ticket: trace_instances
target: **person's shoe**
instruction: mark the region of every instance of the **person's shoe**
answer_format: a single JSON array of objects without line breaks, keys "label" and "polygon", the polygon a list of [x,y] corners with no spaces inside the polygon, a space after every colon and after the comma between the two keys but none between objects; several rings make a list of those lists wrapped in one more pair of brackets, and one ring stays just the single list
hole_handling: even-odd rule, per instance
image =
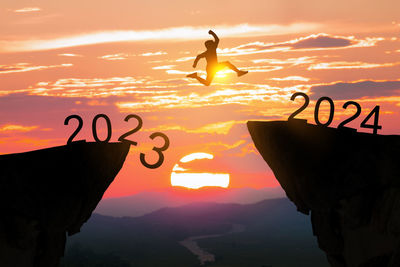
[{"label": "person's shoe", "polygon": [[237,74],[238,77],[240,77],[248,73],[248,71],[239,71]]},{"label": "person's shoe", "polygon": [[196,72],[186,75],[186,77],[191,78],[197,78],[197,72]]}]

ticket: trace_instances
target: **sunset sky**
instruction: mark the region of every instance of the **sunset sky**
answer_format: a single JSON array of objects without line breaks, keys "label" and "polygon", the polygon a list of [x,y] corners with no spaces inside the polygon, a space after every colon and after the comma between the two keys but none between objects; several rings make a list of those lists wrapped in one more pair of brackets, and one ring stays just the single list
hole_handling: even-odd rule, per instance
[{"label": "sunset sky", "polygon": [[[100,0],[38,1],[2,0],[0,7],[0,125],[0,154],[22,152],[65,144],[77,124],[73,119],[67,127],[63,120],[69,115],[78,113],[84,120],[83,129],[76,138],[93,141],[91,130],[92,118],[101,112],[110,116],[113,132],[112,141],[136,126],[136,120],[123,121],[128,114],[137,114],[143,118],[143,129],[129,138],[139,143],[139,147],[132,147],[124,166],[105,196],[112,197],[127,195],[142,191],[162,190],[171,186],[170,180],[172,169],[184,156],[198,152],[213,154],[213,158],[192,165],[193,170],[230,175],[230,188],[247,187],[261,188],[278,185],[271,171],[254,147],[246,127],[247,120],[284,120],[301,105],[301,100],[291,102],[290,97],[294,92],[301,91],[311,96],[310,106],[299,116],[314,124],[313,113],[316,100],[322,96],[330,96],[335,102],[334,126],[355,112],[353,108],[343,111],[342,106],[347,100],[355,100],[362,105],[362,115],[349,125],[356,128],[375,105],[380,105],[380,123],[383,127],[381,134],[400,134],[400,0],[350,0],[298,1],[290,0],[224,1],[187,1],[180,0],[160,1]],[[185,78],[186,74],[197,71],[204,75],[205,61],[201,59],[195,71],[192,67],[195,56],[205,50],[204,41],[211,39],[208,29],[213,29],[220,38],[218,53],[220,61],[228,60],[249,73],[239,79],[233,71],[221,71],[211,86],[205,87],[193,79]],[[139,159],[140,152],[149,152],[154,145],[161,146],[163,141],[149,139],[149,135],[157,130],[167,134],[172,144],[165,153],[165,161],[161,168],[151,170],[142,166]],[[105,136],[104,123],[99,119],[99,135]],[[321,106],[321,120],[325,119],[327,108]]]}]

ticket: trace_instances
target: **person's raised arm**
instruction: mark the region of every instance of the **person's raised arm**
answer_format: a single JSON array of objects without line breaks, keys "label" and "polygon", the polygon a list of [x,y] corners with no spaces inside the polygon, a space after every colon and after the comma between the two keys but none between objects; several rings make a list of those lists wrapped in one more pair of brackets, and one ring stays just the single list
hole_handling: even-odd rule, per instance
[{"label": "person's raised arm", "polygon": [[219,39],[217,35],[211,30],[210,29],[208,33],[213,36],[215,40],[215,44],[218,45],[219,41]]},{"label": "person's raised arm", "polygon": [[197,56],[194,61],[193,66],[194,69],[196,67],[198,62],[201,58],[205,57],[205,53],[204,52],[198,55]]}]

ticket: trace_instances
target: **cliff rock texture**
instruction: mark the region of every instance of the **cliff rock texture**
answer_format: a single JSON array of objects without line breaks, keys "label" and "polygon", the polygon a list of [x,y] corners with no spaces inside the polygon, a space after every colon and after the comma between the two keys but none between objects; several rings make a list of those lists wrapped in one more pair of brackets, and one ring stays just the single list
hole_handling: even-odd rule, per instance
[{"label": "cliff rock texture", "polygon": [[79,232],[83,223],[87,221],[106,190],[123,165],[126,156],[129,150],[129,144],[117,143],[95,143],[78,142],[68,145],[24,153],[4,155],[0,155],[0,267],[53,267],[59,265],[60,258],[63,254],[66,238],[66,234],[71,235]]},{"label": "cliff rock texture", "polygon": [[305,214],[311,213],[311,222],[320,248],[325,251],[331,265],[337,267],[351,266],[364,267],[400,266],[400,248],[399,244],[400,226],[400,137],[366,134],[344,129],[337,129],[307,124],[300,120],[266,122],[252,121],[248,122],[248,128],[256,147],[270,167],[291,201],[295,203],[299,211]]}]

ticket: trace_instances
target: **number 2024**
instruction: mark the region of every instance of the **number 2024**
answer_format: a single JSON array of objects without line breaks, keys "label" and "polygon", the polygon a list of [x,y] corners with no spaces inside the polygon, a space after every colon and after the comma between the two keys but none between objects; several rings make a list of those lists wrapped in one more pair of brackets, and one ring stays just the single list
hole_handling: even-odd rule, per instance
[{"label": "number 2024", "polygon": [[[98,114],[93,118],[92,125],[92,131],[93,137],[96,142],[107,143],[111,140],[112,132],[111,122],[108,116],[104,114]],[[163,133],[159,132],[155,132],[149,136],[152,140],[157,137],[161,137],[164,141],[164,145],[161,147],[153,147],[152,151],[155,151],[158,155],[158,161],[152,165],[148,163],[145,158],[145,154],[140,153],[140,160],[143,165],[148,168],[153,169],[160,167],[164,161],[164,156],[163,151],[167,150],[170,144],[169,138]],[[125,117],[124,121],[128,122],[129,120],[133,118],[137,120],[137,126],[133,129],[125,133],[118,138],[118,141],[122,142],[126,142],[134,146],[137,146],[137,142],[130,140],[125,138],[139,131],[143,127],[143,122],[140,116],[134,114],[130,114]],[[82,128],[83,124],[82,118],[78,115],[70,115],[64,120],[64,125],[68,125],[71,119],[76,119],[78,122],[78,126],[69,138],[66,144],[71,144],[76,136]],[[98,136],[97,129],[97,121],[101,118],[105,120],[107,127],[107,136],[104,140],[100,140]]]},{"label": "number 2024", "polygon": [[[334,115],[334,110],[335,110],[333,101],[331,98],[324,96],[317,100],[314,112],[314,119],[317,125],[325,126],[329,126],[332,122]],[[377,134],[377,131],[382,129],[382,126],[379,125],[379,114],[380,106],[378,105],[374,107],[374,108],[361,123],[359,127],[364,128],[373,129],[373,134]],[[351,105],[356,107],[356,113],[350,117],[343,121],[338,125],[338,128],[345,128],[345,125],[356,119],[361,113],[361,108],[360,104],[354,101],[349,101],[343,104],[343,108],[346,109]],[[298,96],[303,97],[305,101],[303,105],[293,113],[289,117],[288,119],[294,119],[294,117],[302,112],[308,106],[310,101],[309,96],[304,93],[300,92],[296,92],[290,97],[293,102]],[[323,124],[319,119],[319,110],[320,106],[323,101],[328,102],[330,107],[329,117],[327,121]],[[374,115],[374,124],[367,124],[370,119]]]}]

